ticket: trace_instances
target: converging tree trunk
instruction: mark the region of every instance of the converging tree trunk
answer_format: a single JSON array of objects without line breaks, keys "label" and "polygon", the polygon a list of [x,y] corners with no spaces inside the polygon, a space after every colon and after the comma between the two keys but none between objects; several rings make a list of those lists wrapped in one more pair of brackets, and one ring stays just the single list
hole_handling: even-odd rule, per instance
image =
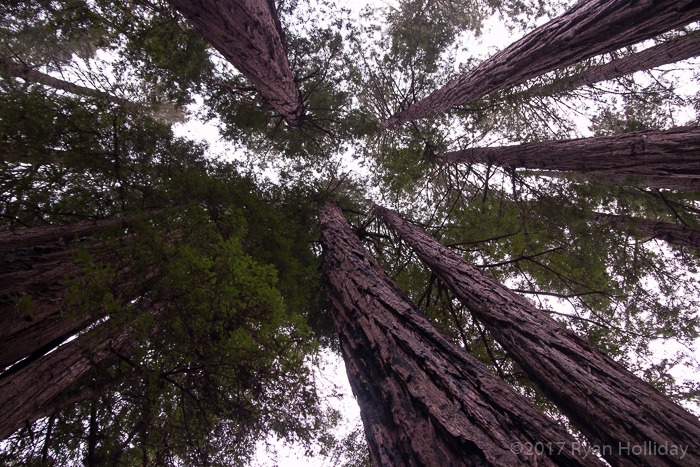
[{"label": "converging tree trunk", "polygon": [[112,348],[122,353],[127,353],[135,344],[131,329],[124,327],[118,332],[111,335],[105,332],[106,325],[102,324],[84,335],[62,346],[22,369],[0,380],[0,439],[5,439],[15,431],[25,425],[29,425],[51,411],[52,401],[59,395],[109,354]]},{"label": "converging tree trunk", "polygon": [[647,70],[680,61],[700,55],[700,37],[692,35],[688,37],[679,37],[644,50],[587,70],[557,83],[528,90],[525,94],[540,96],[545,96],[575,89],[579,87],[588,86],[601,82],[615,79],[641,71]]},{"label": "converging tree trunk", "polygon": [[682,246],[700,249],[700,228],[645,219],[623,216],[599,213],[594,213],[594,219],[599,222],[603,221],[607,221],[617,225],[631,229],[649,237],[663,240],[673,245]]},{"label": "converging tree trunk", "polygon": [[249,80],[269,103],[282,115],[290,126],[297,127],[301,125],[304,114],[302,98],[288,60],[285,39],[273,0],[169,0],[169,2],[183,14],[215,48]]},{"label": "converging tree trunk", "polygon": [[700,3],[693,0],[668,0],[661,2],[654,0],[643,0],[632,2],[625,0],[595,0],[578,3],[561,16],[540,27],[497,54],[483,62],[473,70],[457,78],[435,92],[384,122],[383,126],[388,127],[435,114],[484,96],[492,92],[514,86],[553,70],[654,37],[671,29],[685,25],[700,19]]},{"label": "converging tree trunk", "polygon": [[[504,382],[488,371],[480,362],[451,343],[433,327],[383,271],[363,247],[335,203],[331,201],[320,212],[321,238],[327,282],[327,291],[334,307],[334,319],[351,386],[360,406],[373,466],[427,466],[602,465],[595,456],[585,456],[584,450],[559,426]],[[536,445],[546,447],[535,452],[530,448]]]},{"label": "converging tree trunk", "polygon": [[[102,316],[104,312],[94,309],[80,313],[66,309],[65,300],[70,292],[67,280],[74,279],[85,267],[75,262],[77,245],[75,241],[116,226],[123,226],[133,221],[132,217],[111,219],[92,222],[88,221],[69,225],[51,226],[0,232],[0,369],[26,358],[36,359]],[[135,275],[123,270],[113,284],[111,292],[115,298],[123,299],[138,295],[152,277],[152,272]],[[101,260],[114,264],[121,260],[119,253],[107,251],[98,244],[87,247],[88,252],[99,256]]]},{"label": "converging tree trunk", "polygon": [[680,184],[692,177],[700,176],[700,127],[680,127],[665,131],[654,131],[627,133],[617,135],[556,141],[530,143],[511,146],[475,148],[441,154],[437,157],[444,162],[487,163],[503,167],[571,171],[586,173],[626,175],[646,177],[653,177],[657,185],[663,183],[662,175],[669,183],[667,188],[672,188],[676,182]]},{"label": "converging tree trunk", "polygon": [[[523,298],[497,282],[430,237],[389,210],[375,206],[375,212],[400,238],[408,244],[433,272],[488,329],[508,353],[541,388],[557,406],[599,449],[604,458],[614,466],[681,466],[700,465],[700,421],[571,331],[562,326]],[[667,446],[663,453],[654,447]]]}]

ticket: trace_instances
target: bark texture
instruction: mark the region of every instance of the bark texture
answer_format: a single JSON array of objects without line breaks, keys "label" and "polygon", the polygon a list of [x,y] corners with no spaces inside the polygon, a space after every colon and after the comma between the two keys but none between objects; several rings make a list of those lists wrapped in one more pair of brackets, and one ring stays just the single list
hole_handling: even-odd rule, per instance
[{"label": "bark texture", "polygon": [[[66,278],[74,278],[83,268],[74,262],[74,248],[78,246],[76,239],[84,238],[112,227],[129,224],[134,218],[119,218],[99,221],[0,232],[0,368],[4,368],[26,357],[36,359],[91,323],[101,315],[98,309],[86,314],[76,315],[64,309],[64,301],[68,294],[68,289],[65,283]],[[123,298],[138,293],[140,283],[150,279],[147,275],[134,276],[123,270],[120,280],[115,281],[112,291],[115,297]],[[113,264],[122,261],[118,252],[101,251],[100,245],[88,246],[88,251]],[[17,302],[23,297],[31,297],[31,306]]]},{"label": "bark texture", "polygon": [[592,85],[604,81],[612,80],[631,74],[684,60],[700,55],[700,37],[693,36],[676,38],[658,45],[600,66],[595,67],[569,78],[565,81],[527,91],[529,95],[545,96],[575,89],[579,87]]},{"label": "bark texture", "polygon": [[[426,466],[603,465],[593,456],[579,456],[568,433],[468,354],[451,343],[432,326],[381,269],[365,249],[344,218],[339,207],[332,201],[321,210],[320,219],[325,268],[328,280],[327,290],[334,307],[334,318],[351,385],[360,405],[372,462],[376,466]],[[538,442],[558,446],[551,455],[535,455],[526,448]]]},{"label": "bark texture", "polygon": [[696,0],[593,0],[578,3],[561,16],[540,27],[505,49],[482,63],[474,69],[450,82],[440,89],[384,122],[383,126],[388,127],[435,114],[484,96],[492,92],[514,86],[553,70],[654,37],[665,32],[700,19],[700,3]]},{"label": "bark texture", "polygon": [[475,148],[445,153],[438,156],[443,162],[466,162],[487,163],[505,167],[567,171],[585,173],[606,174],[611,173],[621,176],[653,177],[655,184],[660,184],[667,179],[670,190],[686,182],[688,186],[695,186],[691,182],[700,175],[700,127],[680,127],[669,130],[627,133],[618,135],[547,142],[488,148]]},{"label": "bark texture", "polygon": [[110,347],[126,353],[135,344],[128,329],[124,328],[110,339],[99,326],[84,335],[58,348],[58,349],[19,371],[5,378],[0,379],[0,439],[4,439],[23,426],[31,424],[41,416],[51,412],[52,401],[74,382],[109,354]]},{"label": "bark texture", "polygon": [[663,240],[674,245],[700,249],[700,228],[651,220],[652,219],[642,219],[624,216],[599,213],[595,213],[593,218],[599,221],[608,221],[621,226],[635,230],[647,236]]},{"label": "bark texture", "polygon": [[[400,238],[408,244],[433,272],[477,317],[511,356],[543,390],[559,408],[594,444],[612,447],[601,452],[612,466],[683,466],[700,465],[700,421],[571,331],[565,328],[523,298],[500,284],[424,233],[389,210],[376,206],[375,212]],[[629,446],[648,446],[653,445],[675,445],[689,448],[684,456],[637,455],[619,448]]]},{"label": "bark texture", "polygon": [[247,78],[270,104],[282,115],[290,126],[297,127],[301,125],[304,114],[303,102],[288,60],[284,35],[272,0],[169,0],[169,3],[179,10],[219,52]]}]

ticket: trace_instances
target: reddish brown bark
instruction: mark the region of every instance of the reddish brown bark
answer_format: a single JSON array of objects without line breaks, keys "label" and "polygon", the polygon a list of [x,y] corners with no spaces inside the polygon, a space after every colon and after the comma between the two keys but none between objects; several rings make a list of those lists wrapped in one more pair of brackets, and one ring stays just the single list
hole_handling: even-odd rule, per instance
[{"label": "reddish brown bark", "polygon": [[[523,298],[500,284],[393,212],[376,206],[374,211],[400,238],[408,244],[433,272],[488,329],[508,353],[541,388],[556,405],[594,444],[612,447],[603,452],[605,458],[612,466],[679,466],[700,465],[700,421],[571,331],[565,328]],[[650,443],[675,445],[688,449],[684,456],[626,455],[629,451],[619,450],[620,446],[646,446]]]},{"label": "reddish brown bark", "polygon": [[[424,466],[603,465],[595,456],[584,457],[577,454],[576,445],[569,434],[471,356],[451,343],[433,327],[379,267],[352,231],[337,205],[331,202],[319,213],[328,293],[333,305],[335,322],[351,386],[360,406],[373,466]],[[558,446],[551,455],[528,455],[527,444],[539,443],[545,446]]]},{"label": "reddish brown bark", "polygon": [[[64,309],[64,301],[68,294],[66,278],[75,278],[83,268],[74,262],[74,252],[70,245],[76,238],[84,238],[109,228],[130,223],[134,218],[120,218],[91,222],[0,232],[0,368],[10,365],[26,357],[42,355],[101,316],[100,310],[93,310],[89,313],[79,315]],[[119,299],[138,294],[141,289],[138,283],[147,281],[151,276],[144,274],[135,277],[124,269],[113,285],[113,295]],[[102,251],[101,245],[92,245],[87,248],[90,253],[99,255],[102,260],[115,264],[120,260],[118,252]],[[17,303],[23,297],[31,297],[31,307]]]},{"label": "reddish brown bark", "polygon": [[597,67],[593,67],[586,71],[568,78],[564,81],[541,87],[527,91],[527,94],[542,96],[550,95],[584,86],[589,86],[599,82],[616,79],[640,71],[647,70],[680,61],[700,55],[700,37],[693,36],[687,37],[683,36],[660,44],[637,53],[626,56]]},{"label": "reddish brown bark", "polygon": [[627,133],[609,136],[526,144],[491,148],[475,148],[441,154],[437,157],[446,162],[468,162],[487,163],[505,167],[514,167],[602,174],[612,173],[622,177],[627,175],[653,178],[655,184],[661,184],[664,180],[668,181],[668,188],[675,187],[700,175],[700,127],[680,127],[669,130]]},{"label": "reddish brown bark", "polygon": [[694,0],[641,0],[633,2],[626,0],[593,0],[577,3],[563,15],[536,29],[523,38],[482,63],[471,71],[457,78],[422,100],[384,122],[382,126],[387,127],[434,114],[485,96],[492,92],[514,86],[553,70],[654,37],[674,28],[679,27],[700,19],[700,3]]},{"label": "reddish brown bark", "polygon": [[290,126],[297,127],[301,125],[305,113],[301,95],[294,78],[287,56],[286,46],[276,10],[272,1],[260,0],[169,0],[169,2],[183,14],[215,48],[249,80],[261,94],[285,119]]},{"label": "reddish brown bark", "polygon": [[598,221],[608,221],[621,226],[629,228],[649,237],[660,239],[674,245],[700,249],[700,228],[645,219],[599,213],[595,213],[594,218]]},{"label": "reddish brown bark", "polygon": [[103,326],[99,326],[84,335],[60,347],[53,352],[10,376],[0,379],[0,439],[4,439],[26,424],[30,424],[49,411],[53,400],[81,376],[93,368],[95,364],[107,356],[111,347],[123,352],[127,351],[135,344],[127,327],[114,336],[105,335]]}]

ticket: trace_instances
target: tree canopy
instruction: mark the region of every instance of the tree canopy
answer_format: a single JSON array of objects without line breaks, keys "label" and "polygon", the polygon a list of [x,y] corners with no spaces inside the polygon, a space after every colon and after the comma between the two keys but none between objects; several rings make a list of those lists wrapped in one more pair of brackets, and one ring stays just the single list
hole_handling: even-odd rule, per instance
[{"label": "tree canopy", "polygon": [[[396,234],[374,216],[373,202],[394,209],[490,278],[502,284],[694,414],[700,412],[697,344],[700,338],[700,253],[693,243],[700,220],[700,176],[695,171],[700,107],[697,64],[698,6],[692,1],[672,1],[655,13],[639,8],[618,9],[616,1],[496,0],[399,0],[352,10],[334,0],[221,0],[218,14],[203,1],[10,0],[0,6],[0,234],[18,240],[0,248],[0,305],[6,336],[44,334],[44,339],[0,369],[0,394],[22,395],[14,387],[38,387],[61,350],[74,355],[81,370],[53,392],[37,392],[33,408],[18,414],[0,448],[0,462],[9,465],[238,465],[253,462],[256,443],[298,443],[309,454],[339,465],[368,465],[367,448],[356,432],[341,436],[336,428],[349,422],[329,406],[320,385],[318,362],[324,352],[341,353],[323,268],[318,216],[328,199],[335,199],[368,252],[436,329],[585,441],[479,320]],[[198,137],[184,136],[188,121],[215,127],[227,153]],[[614,8],[628,29],[615,29],[614,20],[581,20],[594,8]],[[580,29],[581,34],[561,58],[556,34]],[[611,153],[605,166],[584,166],[583,157]],[[533,65],[513,58],[527,52],[542,60]],[[218,24],[241,20],[233,36]],[[664,156],[656,166],[643,157],[649,153]],[[520,39],[490,45],[498,35]],[[625,170],[624,153],[639,170]],[[234,13],[249,13],[253,27]],[[10,413],[9,403],[1,402],[0,413]]]}]

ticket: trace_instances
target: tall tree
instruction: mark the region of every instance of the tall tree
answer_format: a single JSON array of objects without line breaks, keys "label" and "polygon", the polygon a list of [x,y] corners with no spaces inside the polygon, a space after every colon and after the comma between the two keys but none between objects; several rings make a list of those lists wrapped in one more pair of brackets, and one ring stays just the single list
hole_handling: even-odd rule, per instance
[{"label": "tall tree", "polygon": [[[600,461],[592,456],[581,455],[576,442],[560,427],[471,356],[451,343],[432,326],[381,269],[365,249],[345,219],[339,206],[331,201],[320,211],[320,221],[325,269],[328,280],[327,290],[334,307],[334,319],[351,385],[360,405],[373,465],[443,465],[599,465]],[[559,446],[553,451],[545,450],[545,454],[531,455],[527,447],[537,444]]]},{"label": "tall tree", "polygon": [[528,143],[520,145],[489,148],[475,148],[445,153],[438,156],[443,161],[454,162],[494,164],[502,167],[538,169],[638,176],[642,179],[646,176],[653,176],[656,185],[667,179],[670,189],[676,181],[681,184],[687,179],[700,175],[700,127],[679,127],[671,130],[627,133],[610,136]]},{"label": "tall tree", "polygon": [[[91,221],[86,221],[68,225],[50,226],[0,232],[0,241],[4,242],[0,250],[0,279],[3,285],[0,290],[0,367],[5,367],[25,358],[24,365],[48,352],[102,316],[96,308],[85,313],[77,314],[63,307],[70,291],[70,280],[85,272],[85,264],[80,264],[80,253],[88,252],[97,256],[107,267],[120,271],[111,291],[117,298],[133,300],[148,287],[154,271],[135,269],[115,248],[115,243],[101,242],[86,243],[86,238],[114,228],[122,230],[137,220],[133,217]],[[101,274],[96,269],[92,274]]]},{"label": "tall tree", "polygon": [[84,335],[16,372],[0,379],[0,397],[3,402],[0,411],[3,415],[0,424],[0,438],[4,439],[24,425],[30,425],[39,418],[49,412],[53,400],[113,351],[127,353],[137,344],[132,334],[135,331],[127,326],[119,330],[111,329],[109,334],[105,334],[106,325],[101,325]]},{"label": "tall tree", "polygon": [[223,2],[211,0],[188,1],[182,0],[170,0],[171,4],[179,10],[225,58],[239,70],[273,106],[285,119],[291,127],[298,127],[302,124],[304,116],[304,104],[288,60],[285,39],[273,0],[228,0]]},{"label": "tall tree", "polygon": [[[552,319],[529,302],[466,262],[456,254],[401,218],[394,212],[375,205],[374,212],[407,243],[445,285],[451,289],[457,298],[477,316],[509,354],[543,390],[559,408],[595,444],[610,447],[600,452],[614,466],[692,465],[700,462],[700,421],[591,345]],[[676,446],[675,453],[664,456],[635,455],[630,448],[650,442],[656,445],[670,444]]]},{"label": "tall tree", "polygon": [[660,3],[649,0],[640,1],[633,5],[623,0],[596,0],[591,2],[579,3],[559,17],[538,28],[467,73],[453,80],[427,97],[383,122],[385,128],[438,113],[487,95],[492,92],[510,87],[553,70],[654,37],[674,28],[679,27],[700,19],[700,6],[691,0],[676,0]]},{"label": "tall tree", "polygon": [[628,228],[649,237],[663,240],[674,245],[700,249],[700,228],[691,226],[651,220],[649,219],[600,213],[594,213],[593,216],[596,221],[601,222],[608,222],[612,224]]},{"label": "tall tree", "polygon": [[637,53],[630,54],[623,57],[595,67],[590,68],[560,81],[526,91],[527,94],[543,96],[574,89],[578,87],[589,86],[600,82],[618,78],[638,72],[677,62],[700,55],[700,37],[692,33],[687,36],[677,37]]}]

